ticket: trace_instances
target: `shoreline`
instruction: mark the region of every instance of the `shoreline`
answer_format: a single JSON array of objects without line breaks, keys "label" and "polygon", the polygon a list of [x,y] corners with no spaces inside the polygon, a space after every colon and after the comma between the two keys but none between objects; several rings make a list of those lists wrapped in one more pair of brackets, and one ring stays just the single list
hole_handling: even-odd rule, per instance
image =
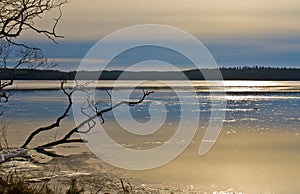
[{"label": "shoreline", "polygon": [[[175,89],[182,92],[189,91],[193,91],[206,93],[215,92],[225,92],[235,94],[252,94],[256,93],[260,94],[269,93],[300,93],[300,81],[271,81],[243,80],[237,81],[237,80],[209,81],[189,81],[190,85],[186,85],[187,81],[169,80],[156,81],[142,80],[130,80],[132,81],[124,80],[102,80],[98,81],[80,80],[78,84],[84,84],[89,83],[85,87],[88,89],[107,90],[116,89],[121,90],[134,89],[163,90],[169,91]],[[47,91],[56,90],[61,90],[60,81],[50,80],[16,80],[13,86],[6,87],[6,90],[11,91],[25,91],[43,90]],[[64,86],[67,90],[75,86],[75,81],[70,80]],[[286,85],[282,83],[288,83]]]}]

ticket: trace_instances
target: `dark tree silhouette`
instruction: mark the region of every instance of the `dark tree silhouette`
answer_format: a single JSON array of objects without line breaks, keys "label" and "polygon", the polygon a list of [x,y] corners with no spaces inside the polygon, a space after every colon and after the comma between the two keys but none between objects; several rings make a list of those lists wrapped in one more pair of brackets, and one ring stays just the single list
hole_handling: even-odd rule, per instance
[{"label": "dark tree silhouette", "polygon": [[[24,47],[29,47],[28,45],[16,43],[13,38],[18,38],[24,30],[30,30],[39,33],[43,34],[54,42],[56,37],[63,37],[56,34],[55,30],[58,23],[61,17],[62,13],[60,7],[62,5],[67,2],[64,0],[1,0],[0,5],[0,38],[17,45]],[[41,18],[43,13],[54,10],[52,9],[59,9],[60,14],[58,18],[54,19],[54,23],[51,30],[45,29],[40,29],[35,26],[35,20]]]},{"label": "dark tree silhouette", "polygon": [[[32,70],[37,69],[48,69],[55,64],[48,63],[40,48],[34,46],[19,40],[19,39],[24,31],[30,31],[34,33],[41,34],[56,43],[55,38],[62,38],[62,36],[56,34],[55,30],[62,15],[60,7],[67,1],[65,0],[1,0],[0,3],[0,67],[1,71],[9,72],[6,79],[0,79],[0,107],[2,107],[3,103],[7,103],[11,94],[7,89],[8,87],[13,85],[15,78],[20,75],[18,73],[18,69]],[[52,27],[49,29],[41,29],[35,25],[36,21],[42,18],[43,14],[54,10],[58,10],[59,14],[57,18],[54,19]],[[6,128],[4,123],[0,130],[3,137],[0,138],[0,148],[2,147],[1,143],[1,138],[6,144],[7,144],[5,133]],[[0,109],[0,116],[2,116],[4,112]],[[3,118],[1,118],[3,124]]]},{"label": "dark tree silhouette", "polygon": [[[42,69],[47,69],[53,66],[53,64],[47,62],[47,60],[42,53],[40,49],[32,45],[27,44],[18,40],[24,30],[28,30],[42,35],[56,43],[56,38],[62,38],[62,36],[56,34],[55,30],[62,15],[61,6],[67,1],[63,0],[0,0],[0,70],[9,70],[8,80],[0,80],[0,103],[6,103],[9,99],[10,94],[7,88],[12,85],[17,76],[23,76],[18,74],[20,68],[24,74],[24,69],[28,69],[28,72],[33,70]],[[73,135],[77,133],[88,133],[95,125],[95,119],[100,118],[104,124],[103,114],[112,110],[123,104],[130,106],[141,103],[145,100],[145,98],[153,92],[151,91],[144,91],[140,99],[130,101],[122,101],[120,102],[105,109],[100,109],[97,102],[93,103],[90,99],[87,99],[87,107],[82,107],[81,111],[87,118],[78,125],[71,129],[60,139],[32,148],[40,152],[52,156],[57,156],[57,155],[45,149],[61,144],[77,142],[84,142],[84,140],[79,138],[72,138]],[[31,141],[40,133],[60,127],[61,122],[67,117],[73,104],[72,99],[72,95],[79,90],[85,90],[85,85],[77,85],[71,89],[67,89],[64,87],[65,81],[61,81],[61,89],[68,99],[68,104],[62,114],[56,118],[54,122],[46,126],[40,127],[33,131],[24,142],[20,149],[14,150],[3,158],[0,158],[0,162],[4,162],[13,157],[22,156],[20,157],[27,156],[27,150]],[[51,29],[41,29],[35,26],[35,20],[42,18],[44,13],[53,10],[58,10],[59,14],[57,18],[55,18]],[[92,116],[86,113],[87,110],[92,111]],[[88,130],[83,130],[81,129],[87,126]],[[107,90],[107,94],[111,97]]]},{"label": "dark tree silhouette", "polygon": [[[81,106],[81,113],[87,117],[87,118],[72,129],[69,130],[61,139],[50,142],[33,148],[39,152],[52,156],[59,156],[51,152],[47,152],[45,149],[62,144],[69,143],[81,143],[86,141],[80,138],[72,138],[72,134],[86,133],[90,132],[90,130],[94,127],[96,123],[94,120],[97,118],[101,118],[101,123],[102,125],[105,121],[103,117],[103,114],[108,112],[124,104],[129,106],[133,106],[142,103],[145,99],[145,98],[155,92],[151,91],[144,91],[140,98],[136,100],[126,101],[121,101],[113,105],[110,101],[110,108],[100,109],[102,107],[98,107],[99,102],[93,103],[90,99],[86,99],[87,107]],[[47,126],[41,127],[32,132],[25,141],[21,148],[26,148],[36,135],[42,132],[51,130],[59,127],[62,120],[67,117],[73,103],[72,100],[72,96],[76,91],[81,90],[79,91],[85,90],[85,85],[78,85],[78,84],[74,87],[68,92],[64,87],[65,81],[61,81],[61,89],[68,98],[68,105],[62,115],[57,118],[55,122]],[[91,115],[86,113],[86,109],[93,113]],[[111,98],[110,92],[106,91],[109,97]],[[87,130],[79,130],[87,126]]]},{"label": "dark tree silhouette", "polygon": [[[40,34],[56,43],[55,38],[62,38],[62,36],[56,34],[55,30],[62,15],[60,7],[67,2],[64,0],[1,0],[0,3],[0,69],[9,69],[9,80],[0,80],[0,99],[2,103],[8,101],[9,94],[5,89],[9,86],[13,85],[15,78],[17,75],[16,70],[21,68],[30,69],[48,68],[54,65],[47,62],[46,58],[42,55],[41,49],[32,45],[19,41],[19,38],[23,31],[29,31]],[[57,9],[59,12],[59,16],[55,18],[51,29],[40,29],[35,25],[36,21],[42,18],[43,14]]]},{"label": "dark tree silhouette", "polygon": [[[18,69],[32,70],[37,69],[47,69],[53,66],[53,63],[48,63],[41,50],[41,49],[25,42],[26,41],[20,41],[21,34],[25,31],[30,31],[33,33],[40,34],[56,43],[56,38],[62,38],[62,36],[58,35],[55,30],[62,15],[61,6],[66,3],[66,0],[1,0],[0,3],[0,67],[1,71],[7,71],[9,76],[4,80],[0,79],[0,107],[9,100],[10,94],[8,87],[13,85],[15,79],[18,75]],[[40,29],[35,23],[42,18],[46,12],[55,11],[53,10],[58,10],[58,16],[54,20],[51,29]],[[0,128],[3,137],[6,129],[5,124]],[[0,116],[3,116],[3,111],[0,111]],[[0,140],[0,148],[2,143]],[[6,139],[4,136],[4,143]],[[3,123],[3,118],[1,118],[1,119]]]}]

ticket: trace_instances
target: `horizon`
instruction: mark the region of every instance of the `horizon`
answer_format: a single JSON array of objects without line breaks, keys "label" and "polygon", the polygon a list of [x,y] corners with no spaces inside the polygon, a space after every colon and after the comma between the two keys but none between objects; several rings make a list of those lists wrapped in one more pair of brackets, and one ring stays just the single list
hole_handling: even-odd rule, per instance
[{"label": "horizon", "polygon": [[[268,49],[261,51],[260,45],[250,46],[252,51],[250,52],[238,53],[250,49],[248,44],[254,44],[249,42],[248,43],[232,42],[223,43],[209,42],[207,43],[203,41],[204,44],[215,59],[217,64],[221,68],[227,67],[254,66],[277,67],[282,68],[286,67],[291,68],[300,68],[300,36],[299,39],[299,44],[294,42],[293,50],[282,51],[278,48],[272,49]],[[88,41],[83,42],[71,41],[63,41],[58,41],[58,44],[52,44],[48,42],[44,42],[38,41],[33,43],[42,49],[48,59],[49,62],[54,62],[58,64],[57,68],[61,70],[77,69],[80,63],[85,56],[85,55],[94,44],[96,42]],[[135,62],[132,55],[127,58],[123,57],[123,61],[119,61],[113,66],[119,66],[119,68],[126,68]],[[172,58],[174,54],[166,52],[166,53],[161,54],[172,59],[170,62],[177,65],[177,67],[184,69],[188,69],[190,65],[183,63],[179,64],[179,62]],[[96,65],[102,63],[111,63],[106,59],[91,59],[91,68],[97,68]],[[148,58],[149,53],[141,51],[137,51],[134,55],[135,58]],[[281,41],[275,39],[266,43],[266,45],[270,44],[274,41]],[[285,48],[285,43],[281,46]],[[289,40],[286,42],[290,42],[294,40]],[[152,68],[157,68],[156,65]],[[158,68],[164,68],[163,66],[159,67]]]},{"label": "horizon", "polygon": [[[51,42],[44,40],[42,36],[25,31],[22,35],[22,40],[32,43],[41,48],[50,61],[54,60],[61,64],[60,69],[74,69],[92,46],[97,42],[106,36],[123,28],[143,24],[160,24],[173,26],[189,33],[195,37],[203,43],[214,57],[217,63],[225,67],[246,65],[249,66],[257,65],[283,67],[300,67],[300,29],[299,25],[300,15],[300,2],[296,0],[262,1],[256,0],[252,1],[248,0],[242,2],[234,0],[227,1],[225,5],[216,1],[196,0],[178,1],[174,2],[170,0],[159,1],[155,0],[150,3],[146,1],[130,0],[126,0],[121,2],[111,1],[99,1],[87,0],[83,2],[79,1],[73,1],[62,6],[63,16],[57,27],[57,33],[65,37],[62,39],[57,39],[58,44],[51,44]],[[58,11],[56,10],[45,15],[41,20],[37,21],[37,25],[46,28],[53,23],[53,18],[57,17]],[[120,44],[124,41],[130,41],[126,39],[116,42]],[[144,55],[146,53],[138,53]],[[167,36],[164,38],[171,38]]]},{"label": "horizon", "polygon": [[[51,69],[20,69],[16,71],[16,75],[21,75],[14,78],[17,80],[120,80],[187,80],[185,79],[192,80],[267,80],[271,81],[275,80],[288,81],[300,81],[300,68],[274,67],[268,67],[256,66],[254,67],[236,67],[214,68],[209,68],[181,70],[179,69],[173,71],[169,70],[164,71],[160,69],[158,70],[140,70],[136,71],[132,70],[111,70],[107,69],[101,70],[87,70],[83,69],[76,71],[63,71]],[[2,70],[0,74],[0,78],[5,80],[10,78],[8,76],[11,69]]]},{"label": "horizon", "polygon": [[[170,70],[146,70],[140,69],[142,70],[138,70],[130,69],[132,70],[116,69],[94,70],[86,70],[82,69],[78,72],[96,72],[100,71],[105,72],[112,72],[116,71],[127,72],[181,72],[181,71],[185,72],[189,71],[206,70],[236,70],[255,69],[263,69],[282,70],[300,70],[300,67],[294,67],[274,66],[258,66],[260,65],[250,66],[245,65],[243,66],[223,66],[216,68],[208,68],[210,67],[204,68],[199,68],[201,69],[193,68],[188,69]],[[40,69],[33,69],[33,71],[56,71],[65,73],[76,72],[78,71],[77,69],[72,70],[72,69],[66,71],[66,70],[61,69],[57,69],[53,67],[54,68]],[[32,69],[23,68],[18,69],[21,70],[30,70]],[[9,70],[12,68],[6,68],[5,69]]]}]

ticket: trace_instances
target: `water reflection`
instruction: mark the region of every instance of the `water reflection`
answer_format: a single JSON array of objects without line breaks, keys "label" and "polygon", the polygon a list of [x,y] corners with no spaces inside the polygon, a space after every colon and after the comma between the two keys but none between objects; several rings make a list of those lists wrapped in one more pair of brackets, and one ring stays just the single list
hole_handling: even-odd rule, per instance
[{"label": "water reflection", "polygon": [[[190,81],[194,86],[198,92],[204,92],[217,91],[225,89],[225,91],[230,92],[300,92],[300,81],[244,81],[246,80],[231,81],[225,80],[227,81]],[[39,81],[16,81],[10,89],[21,89],[25,90],[36,89],[60,89],[60,81],[45,81],[41,80]],[[172,81],[166,80],[162,82],[160,81],[146,81],[141,87],[157,89],[168,89],[164,83],[169,84],[183,91],[186,89],[185,82],[179,81]],[[100,89],[103,88],[111,88],[115,85],[116,81],[108,81],[99,81],[89,82],[88,86],[93,88],[95,87]],[[137,81],[129,81],[123,80],[118,82],[118,87],[123,88],[127,88],[135,84]],[[66,87],[71,87],[74,85],[73,81],[69,81],[66,85]],[[79,84],[86,83],[86,81],[79,81]]]},{"label": "water reflection", "polygon": [[[300,105],[300,82],[261,81],[225,81],[224,83],[227,94],[225,98],[214,93],[213,98],[218,101],[227,101],[225,124],[236,125],[238,128],[245,129],[248,125],[250,130],[254,125],[256,130],[262,130],[280,128],[297,130],[300,123]],[[8,103],[1,108],[5,110],[6,116],[11,119],[21,119],[34,120],[46,118],[55,118],[62,113],[67,105],[67,99],[60,90],[16,90]],[[160,88],[158,83],[152,82],[146,84],[158,87],[153,89],[157,92],[150,96],[144,103],[131,108],[131,113],[139,122],[147,122],[149,119],[149,104],[154,109],[162,103],[166,106],[167,116],[167,123],[175,122],[180,119],[180,103],[175,92],[164,88]],[[210,103],[212,96],[203,87],[210,84],[218,87],[222,82],[212,82],[208,83],[201,81],[196,81],[192,83],[197,87],[202,87],[198,93],[199,105],[192,104],[188,105],[191,111],[197,110],[196,106],[200,107],[201,124],[205,125],[209,119],[211,111]],[[101,106],[104,108],[108,106],[109,99],[106,93],[100,87],[96,92],[97,98],[102,100]],[[40,83],[25,81],[19,89],[26,87],[36,88]],[[50,81],[48,87],[53,89],[59,82]],[[105,115],[105,119],[114,120],[112,112]],[[139,97],[141,90],[137,89],[133,97]],[[113,81],[106,81],[104,86],[112,86]],[[181,87],[180,82],[174,80],[174,84]],[[282,92],[282,88],[288,89],[288,92]],[[128,86],[129,82],[125,81],[123,84]],[[184,93],[184,90],[179,91]],[[72,119],[71,114],[69,119]]]}]

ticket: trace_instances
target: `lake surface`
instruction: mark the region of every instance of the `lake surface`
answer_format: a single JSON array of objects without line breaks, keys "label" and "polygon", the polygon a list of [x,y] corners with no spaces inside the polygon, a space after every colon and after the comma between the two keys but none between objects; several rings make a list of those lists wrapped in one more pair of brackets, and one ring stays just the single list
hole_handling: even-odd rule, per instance
[{"label": "lake surface", "polygon": [[[247,193],[298,193],[300,189],[299,181],[300,177],[300,82],[294,81],[236,81],[210,82],[196,81],[192,83],[196,90],[198,104],[188,100],[184,101],[190,112],[200,111],[200,120],[197,134],[189,146],[180,156],[170,163],[159,168],[140,172],[129,171],[117,169],[113,170],[122,176],[139,178],[144,182],[189,187],[191,191],[206,191],[210,192],[223,190]],[[147,89],[155,91],[143,103],[130,108],[130,114],[139,122],[144,123],[150,121],[161,111],[165,112],[166,118],[159,132],[146,138],[134,138],[123,132],[121,127],[117,124],[115,116],[110,112],[103,116],[106,121],[104,125],[117,142],[128,147],[138,149],[145,149],[161,145],[175,131],[181,117],[181,102],[178,96],[180,93],[186,99],[192,98],[185,85],[178,81],[172,82],[173,90],[165,85],[158,82],[148,82],[134,91],[131,97],[137,100],[142,94],[142,89]],[[6,120],[9,121],[8,129],[13,131],[9,139],[22,139],[28,135],[28,130],[23,130],[24,126],[34,125],[39,126],[43,123],[48,123],[52,121],[64,111],[68,101],[59,87],[59,82],[45,82],[19,81],[11,91],[12,95],[8,103],[0,107],[4,110]],[[225,111],[226,115],[223,119],[223,128],[215,145],[209,153],[202,157],[197,156],[200,143],[211,116],[212,100],[217,103],[226,103],[226,107],[214,107],[220,112]],[[91,87],[96,87],[95,94],[96,98],[101,101],[99,108],[109,107],[110,98],[105,91],[113,86],[114,81],[105,81]],[[132,85],[129,81],[123,81],[118,89],[123,93]],[[73,122],[73,117],[71,113],[65,122]],[[121,106],[119,112],[126,111],[126,107]]]},{"label": "lake surface", "polygon": [[[220,95],[217,93],[210,94],[205,86],[209,85],[203,81],[194,81],[191,83],[195,86],[199,103],[198,106],[192,104],[186,105],[193,111],[200,110],[201,121],[205,122],[209,119],[211,112],[211,101],[213,100],[227,103],[227,107],[222,107],[222,111],[226,111],[225,123],[246,129],[250,126],[249,130],[259,130],[261,131],[274,130],[273,125],[287,130],[296,131],[299,129],[300,117],[300,82],[294,81],[223,81],[225,94]],[[32,120],[46,118],[54,118],[64,111],[64,109],[67,105],[67,98],[59,88],[60,84],[56,81],[41,81],[37,82],[33,81],[18,81],[15,86],[15,90],[11,91],[12,95],[9,102],[1,108],[5,110],[5,114],[8,118]],[[179,120],[181,112],[180,102],[176,92],[183,93],[185,92],[184,86],[178,81],[171,82],[176,91],[166,88],[166,86],[157,82],[152,81],[143,85],[142,88],[149,88],[156,92],[148,97],[145,103],[132,107],[130,110],[134,118],[141,121],[150,119],[149,110],[150,103],[152,110],[158,109],[163,103],[167,112],[167,117],[170,121]],[[95,97],[103,101],[100,106],[104,108],[108,106],[109,98],[103,88],[109,88],[113,86],[114,81],[101,81],[97,87]],[[221,82],[210,82],[211,87],[213,92],[220,91]],[[138,99],[142,94],[142,89],[136,89],[133,93],[133,98]],[[130,81],[125,81],[121,84],[121,88],[130,87]],[[105,115],[105,119],[113,119],[112,112]],[[188,94],[182,96],[189,98]],[[189,101],[184,102],[189,104]]]},{"label": "lake surface", "polygon": [[[195,91],[202,92],[219,91],[221,86],[223,87],[221,91],[225,90],[227,92],[300,92],[300,88],[299,81],[263,81],[233,80],[227,80],[225,81],[190,81],[190,84],[195,87]],[[89,81],[77,81],[81,84],[85,83],[89,83],[86,87],[108,88],[116,87],[116,83],[119,88],[126,88],[131,86],[137,83],[142,83],[142,87],[148,88],[165,89],[167,84],[168,84],[179,90],[183,90],[187,87],[185,81],[174,81],[170,80],[158,81],[128,81],[124,80],[112,81],[108,81],[97,81],[93,82]],[[8,89],[24,90],[39,89],[60,89],[60,81],[47,81],[43,80],[37,81],[24,81],[15,81],[13,86]],[[70,81],[64,85],[67,87],[71,87],[74,85],[74,81]]]}]

